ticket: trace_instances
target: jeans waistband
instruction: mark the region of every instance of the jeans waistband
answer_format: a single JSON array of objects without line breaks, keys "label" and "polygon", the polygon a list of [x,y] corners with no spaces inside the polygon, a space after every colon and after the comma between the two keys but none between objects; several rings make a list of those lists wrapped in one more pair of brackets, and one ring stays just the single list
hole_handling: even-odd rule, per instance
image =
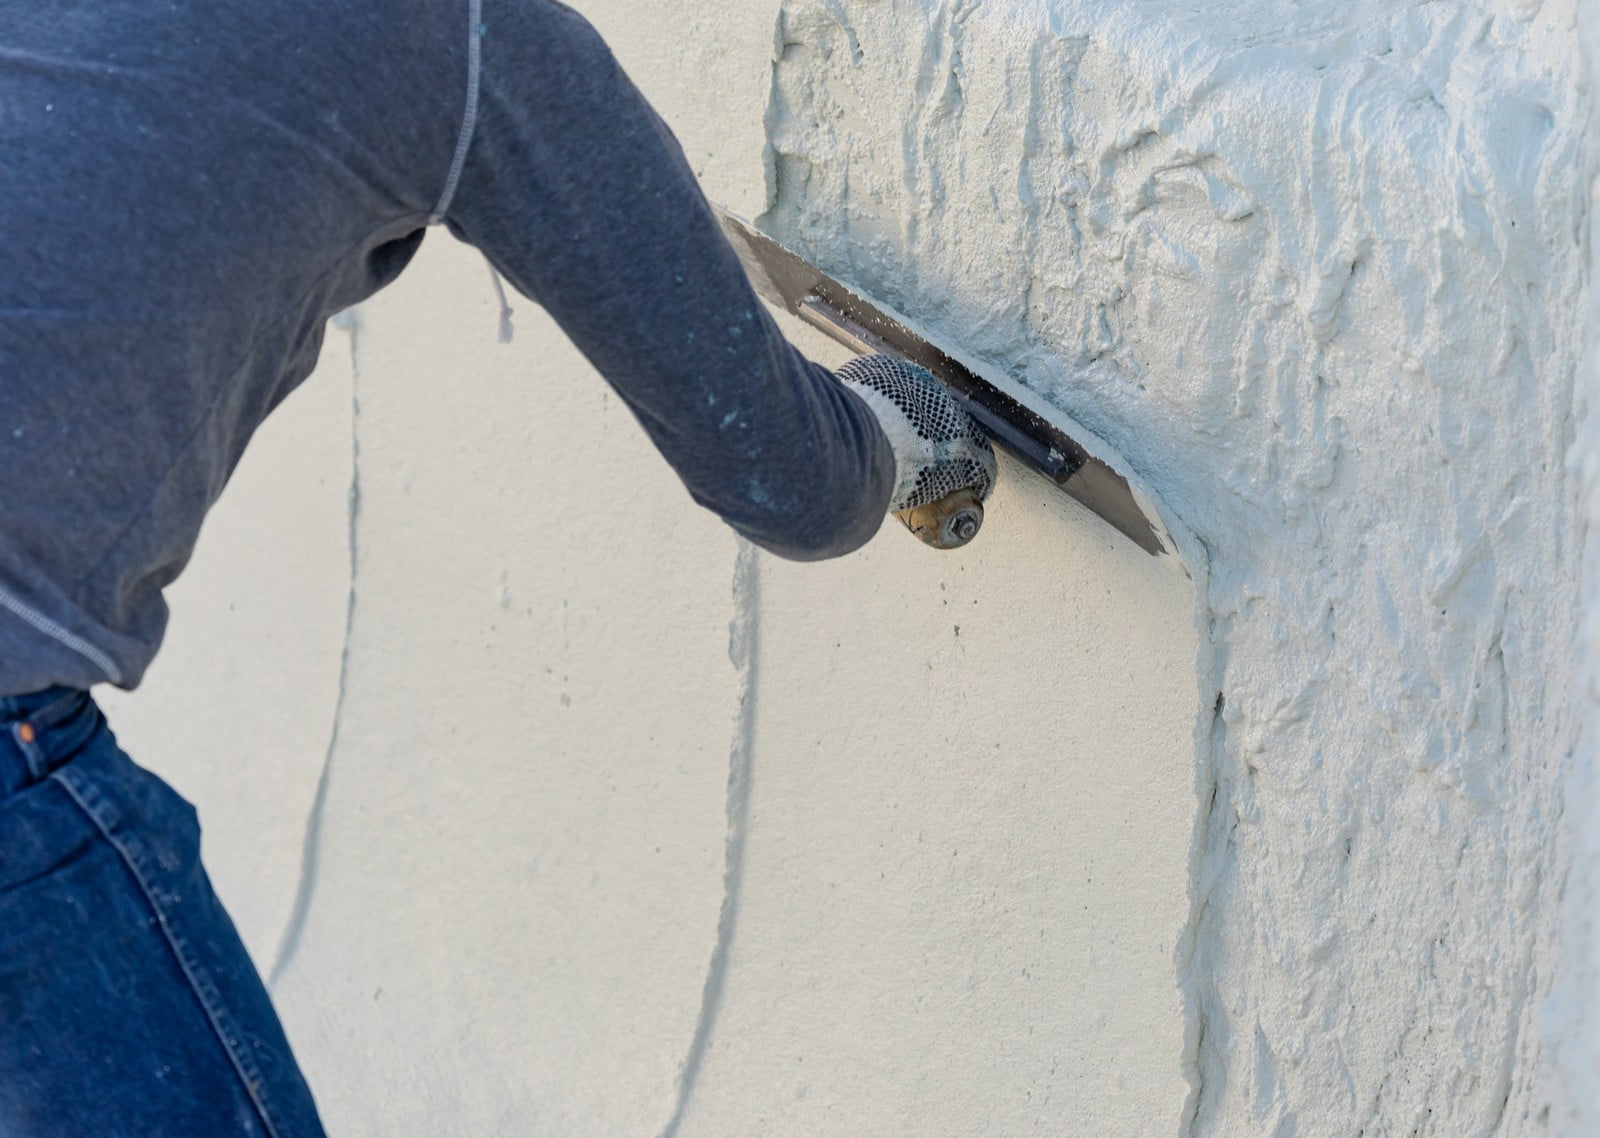
[{"label": "jeans waistband", "polygon": [[20,696],[0,697],[0,797],[5,797],[47,777],[50,772],[76,754],[103,724],[103,716],[87,691],[62,686]]}]

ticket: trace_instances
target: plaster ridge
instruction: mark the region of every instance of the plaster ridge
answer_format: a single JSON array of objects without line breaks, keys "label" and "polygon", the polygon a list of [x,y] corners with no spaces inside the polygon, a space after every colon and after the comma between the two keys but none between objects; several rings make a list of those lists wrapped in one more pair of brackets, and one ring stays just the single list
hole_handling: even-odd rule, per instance
[{"label": "plaster ridge", "polygon": [[725,841],[724,895],[695,1031],[680,1071],[674,1112],[660,1133],[662,1138],[675,1138],[697,1085],[721,1005],[741,891],[748,827],[751,771],[753,763],[758,689],[760,610],[759,549],[739,537],[732,588],[734,616],[729,626],[729,657],[738,677],[738,694],[727,787],[727,833]]},{"label": "plaster ridge", "polygon": [[358,531],[361,505],[360,422],[359,386],[361,373],[359,357],[360,341],[358,311],[350,310],[334,319],[346,329],[350,338],[351,378],[351,478],[347,500],[347,544],[349,564],[349,583],[337,689],[331,729],[313,802],[307,817],[302,848],[300,874],[293,903],[266,982],[269,989],[275,988],[298,952],[309,915],[319,869],[320,848],[333,759],[338,744],[348,688],[352,639],[358,592]]}]

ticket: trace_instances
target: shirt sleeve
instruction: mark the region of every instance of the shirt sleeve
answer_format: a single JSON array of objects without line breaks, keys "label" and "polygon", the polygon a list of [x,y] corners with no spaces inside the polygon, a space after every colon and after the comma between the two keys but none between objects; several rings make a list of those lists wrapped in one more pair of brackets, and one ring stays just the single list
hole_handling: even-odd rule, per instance
[{"label": "shirt sleeve", "polygon": [[868,408],[828,373],[789,345],[751,288],[674,137],[627,77],[593,28],[573,11],[550,0],[489,1],[484,8],[476,126],[445,221],[456,235],[478,247],[517,290],[544,307],[624,401],[693,496],[749,539],[776,554],[802,561],[837,556],[863,545],[882,524],[894,478],[894,455]]}]

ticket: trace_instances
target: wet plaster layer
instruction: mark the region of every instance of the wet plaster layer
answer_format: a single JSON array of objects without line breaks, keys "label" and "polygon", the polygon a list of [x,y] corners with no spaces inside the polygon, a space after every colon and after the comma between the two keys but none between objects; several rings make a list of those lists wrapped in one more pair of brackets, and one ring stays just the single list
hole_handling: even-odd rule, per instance
[{"label": "wet plaster layer", "polygon": [[1595,823],[1600,817],[1600,628],[1600,414],[1600,292],[1593,287],[1600,267],[1600,229],[1593,223],[1600,203],[1600,93],[1593,80],[1600,71],[1600,21],[1584,19],[1578,30],[1583,49],[1591,114],[1588,126],[1588,160],[1585,165],[1589,210],[1583,236],[1588,258],[1587,337],[1578,386],[1579,433],[1569,463],[1581,486],[1580,516],[1584,531],[1582,591],[1583,609],[1579,633],[1577,690],[1582,717],[1581,740],[1567,787],[1566,816],[1571,839],[1570,867],[1563,907],[1562,962],[1555,989],[1544,1006],[1543,1030],[1553,1052],[1553,1125],[1575,1135],[1600,1132],[1600,1002],[1600,834]]},{"label": "wet plaster layer", "polygon": [[1188,1130],[1205,1136],[1543,1133],[1553,1097],[1539,1012],[1559,965],[1562,784],[1576,736],[1570,647],[1577,614],[1573,388],[1583,323],[1586,89],[1579,83],[1575,3],[1158,3],[785,0],[768,126],[775,188],[765,223],[777,236],[1038,390],[1119,448],[1199,540],[1209,570],[1198,611],[1214,722],[1196,756],[1211,802],[1198,830],[1191,949],[1179,962],[1190,1014]]}]

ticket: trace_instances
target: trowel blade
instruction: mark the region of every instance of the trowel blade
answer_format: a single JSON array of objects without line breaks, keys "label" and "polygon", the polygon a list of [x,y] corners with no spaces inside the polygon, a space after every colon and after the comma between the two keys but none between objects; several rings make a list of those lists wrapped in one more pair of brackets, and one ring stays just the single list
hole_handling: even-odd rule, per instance
[{"label": "trowel blade", "polygon": [[893,316],[737,217],[718,207],[717,215],[758,293],[771,303],[794,314],[860,354],[884,353],[924,366],[949,389],[997,443],[1045,476],[1145,551],[1155,556],[1170,552],[1164,524],[1134,493],[1126,479],[1039,413],[910,329],[904,319]]}]

